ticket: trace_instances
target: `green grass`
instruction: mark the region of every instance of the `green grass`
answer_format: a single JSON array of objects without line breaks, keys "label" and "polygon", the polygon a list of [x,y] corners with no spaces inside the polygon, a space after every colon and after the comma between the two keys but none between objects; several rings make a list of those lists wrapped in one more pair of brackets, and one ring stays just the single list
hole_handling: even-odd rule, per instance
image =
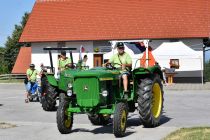
[{"label": "green grass", "polygon": [[173,132],[163,139],[164,140],[210,140],[210,127],[196,127],[192,128],[182,128],[174,132]]},{"label": "green grass", "polygon": [[23,83],[23,79],[12,79],[10,80],[0,80],[0,83]]}]

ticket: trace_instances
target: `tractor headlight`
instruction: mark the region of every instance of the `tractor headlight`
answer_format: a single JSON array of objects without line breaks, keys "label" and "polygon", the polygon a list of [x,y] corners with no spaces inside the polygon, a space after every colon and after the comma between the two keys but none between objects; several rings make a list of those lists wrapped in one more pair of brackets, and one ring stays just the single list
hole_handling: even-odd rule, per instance
[{"label": "tractor headlight", "polygon": [[68,96],[72,96],[73,93],[72,90],[67,90],[67,94]]},{"label": "tractor headlight", "polygon": [[107,97],[108,93],[108,92],[109,91],[106,90],[102,91],[101,95],[102,93],[102,96]]},{"label": "tractor headlight", "polygon": [[73,87],[72,84],[73,83],[68,83],[68,88],[72,89],[71,88]]}]

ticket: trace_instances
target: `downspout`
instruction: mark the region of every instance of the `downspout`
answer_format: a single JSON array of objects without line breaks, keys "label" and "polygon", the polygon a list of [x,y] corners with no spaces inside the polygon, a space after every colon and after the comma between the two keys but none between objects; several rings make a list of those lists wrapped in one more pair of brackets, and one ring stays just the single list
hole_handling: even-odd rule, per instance
[{"label": "downspout", "polygon": [[148,48],[149,44],[148,46],[149,40],[144,40],[144,44],[146,49],[146,58],[145,63],[146,61],[145,65],[146,63],[146,69],[148,67],[149,63],[149,53],[148,55],[149,51],[148,49],[149,47]]},{"label": "downspout", "polygon": [[205,64],[205,50],[206,46],[204,44],[203,47],[203,63],[202,67],[203,65],[202,76],[202,86],[204,82],[204,78]]}]

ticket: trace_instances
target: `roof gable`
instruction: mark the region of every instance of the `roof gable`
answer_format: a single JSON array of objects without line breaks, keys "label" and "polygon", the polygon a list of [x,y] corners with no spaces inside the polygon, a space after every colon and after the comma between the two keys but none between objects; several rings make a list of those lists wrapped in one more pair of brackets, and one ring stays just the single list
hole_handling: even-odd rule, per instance
[{"label": "roof gable", "polygon": [[54,41],[65,41],[88,40],[103,40],[126,39],[153,38],[191,38],[208,37],[210,29],[209,24],[209,19],[207,6],[210,2],[207,0],[178,0],[174,1],[162,0],[125,0],[121,1],[117,0],[108,0],[104,1],[94,0],[38,0],[35,4],[29,19],[23,32],[20,39],[20,42]]},{"label": "roof gable", "polygon": [[14,66],[12,72],[14,74],[25,74],[27,69],[29,68],[29,64],[31,63],[31,47],[21,47],[18,55]]}]

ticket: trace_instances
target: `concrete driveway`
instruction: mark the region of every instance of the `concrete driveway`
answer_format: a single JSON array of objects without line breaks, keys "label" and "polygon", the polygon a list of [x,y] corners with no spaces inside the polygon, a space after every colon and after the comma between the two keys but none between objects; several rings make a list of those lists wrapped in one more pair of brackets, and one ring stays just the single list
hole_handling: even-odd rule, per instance
[{"label": "concrete driveway", "polygon": [[[16,125],[16,127],[4,129],[0,129],[0,140],[49,140],[70,140],[68,139],[86,140],[101,139],[99,140],[116,139],[112,133],[112,124],[104,127],[91,125],[87,117],[87,115],[81,114],[74,115],[74,119],[73,130],[71,134],[61,135],[57,129],[56,118],[56,111],[48,112],[43,111],[40,103],[34,102],[28,104],[24,103],[24,88],[23,84],[0,84],[0,122],[4,122],[9,123]],[[128,126],[126,132],[126,136],[121,139],[144,140],[158,140],[164,137],[171,132],[177,129],[182,127],[203,126],[210,126],[210,90],[198,90],[194,91],[186,90],[182,90],[176,91],[166,90],[165,93],[164,111],[160,126],[155,128],[144,128],[138,118],[138,113],[136,112],[129,115],[128,122]]]}]

